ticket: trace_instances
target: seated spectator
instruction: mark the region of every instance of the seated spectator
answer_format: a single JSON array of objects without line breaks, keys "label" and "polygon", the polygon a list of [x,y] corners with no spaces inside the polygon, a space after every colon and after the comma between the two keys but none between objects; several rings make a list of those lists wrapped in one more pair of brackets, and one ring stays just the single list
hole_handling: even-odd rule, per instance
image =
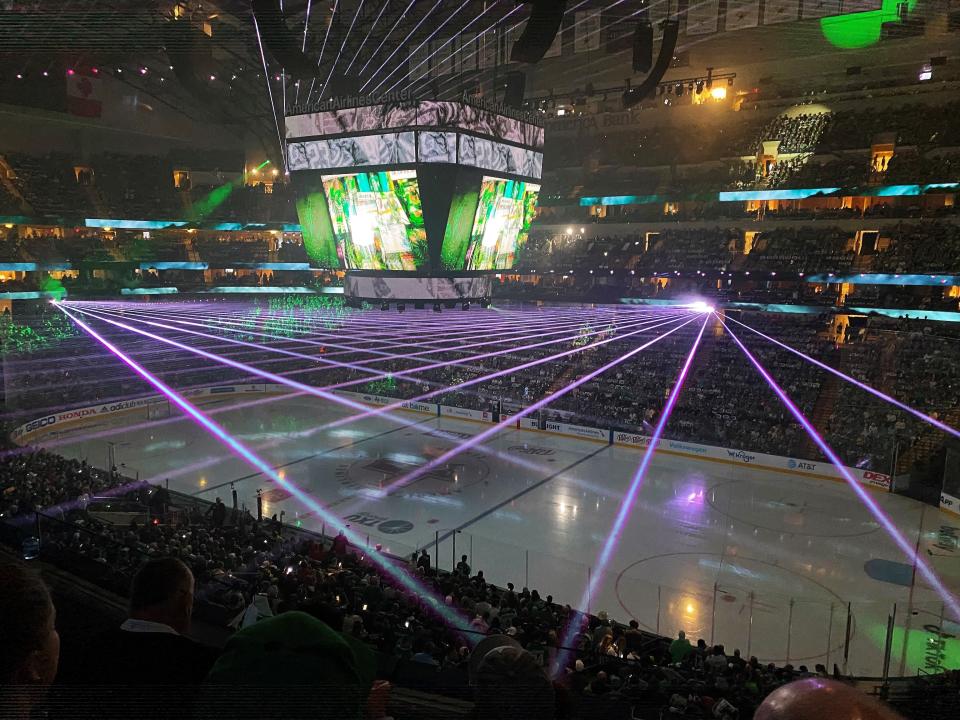
[{"label": "seated spectator", "polygon": [[624,655],[628,656],[631,654],[638,654],[641,650],[643,642],[643,634],[639,629],[639,624],[637,620],[632,619],[629,623],[629,627],[624,634],[623,647]]},{"label": "seated spectator", "polygon": [[722,645],[718,645],[713,647],[713,652],[705,659],[705,665],[707,670],[715,674],[720,674],[726,671],[728,667],[728,661]]},{"label": "seated spectator", "polygon": [[194,595],[194,579],[190,569],[180,561],[171,557],[148,561],[133,579],[130,602],[130,617],[118,628],[105,634],[93,644],[88,655],[74,670],[68,681],[137,686],[199,684],[206,676],[216,656],[216,652],[188,638],[190,629]]},{"label": "seated spectator", "polygon": [[53,681],[57,673],[60,650],[60,639],[55,626],[56,612],[48,590],[39,577],[21,564],[11,563],[0,565],[0,635],[4,648],[0,655],[0,717],[16,720],[31,718],[34,709],[42,699],[46,689]]}]

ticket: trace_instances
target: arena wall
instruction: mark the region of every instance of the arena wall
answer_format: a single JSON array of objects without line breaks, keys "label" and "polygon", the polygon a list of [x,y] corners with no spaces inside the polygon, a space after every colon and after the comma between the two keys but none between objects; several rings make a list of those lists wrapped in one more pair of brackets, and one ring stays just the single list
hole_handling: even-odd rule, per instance
[{"label": "arena wall", "polygon": [[[844,482],[844,477],[836,467],[827,463],[660,438],[655,452],[674,456],[776,472],[781,474]],[[122,401],[72,409],[34,419],[15,428],[11,433],[11,439],[20,446],[53,436],[91,422],[137,414],[146,420],[169,416],[169,401],[165,396],[156,395]],[[651,438],[646,435],[616,430],[522,417],[509,423],[517,429],[558,435],[607,444],[643,449],[649,446]],[[380,395],[337,390],[336,394],[363,404],[380,407],[399,403],[399,410],[489,424],[496,421],[491,412],[429,403],[412,402]],[[184,391],[183,396],[200,405],[254,393],[265,394],[290,392],[286,386],[274,384],[248,384],[213,386]],[[848,466],[845,470],[866,488],[888,492],[892,489],[890,475]],[[940,508],[957,513],[957,499],[943,496]]]}]

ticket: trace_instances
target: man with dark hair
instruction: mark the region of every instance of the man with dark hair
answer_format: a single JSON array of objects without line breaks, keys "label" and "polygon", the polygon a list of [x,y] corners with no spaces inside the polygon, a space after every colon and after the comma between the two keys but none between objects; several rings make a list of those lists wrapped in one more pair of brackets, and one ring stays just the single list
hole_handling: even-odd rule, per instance
[{"label": "man with dark hair", "polygon": [[137,573],[132,583],[129,617],[120,627],[103,635],[93,645],[83,663],[76,668],[76,678],[71,674],[70,681],[105,683],[135,686],[198,684],[205,678],[216,658],[216,651],[186,637],[190,630],[193,606],[194,578],[189,568],[179,560],[171,558],[149,560]]},{"label": "man with dark hair", "polygon": [[45,690],[53,681],[57,672],[60,650],[59,636],[55,628],[55,610],[48,590],[38,576],[21,565],[11,563],[0,565],[0,637],[2,644],[0,651],[0,717],[13,719],[30,718],[33,707],[42,697]]},{"label": "man with dark hair", "polygon": [[215,504],[208,509],[206,516],[210,516],[213,526],[216,528],[222,528],[225,524],[227,513],[227,509],[220,497],[216,497]]},{"label": "man with dark hair", "polygon": [[639,624],[637,620],[633,619],[629,623],[629,627],[624,636],[624,655],[637,654],[641,651],[643,643],[643,634],[639,629]]}]

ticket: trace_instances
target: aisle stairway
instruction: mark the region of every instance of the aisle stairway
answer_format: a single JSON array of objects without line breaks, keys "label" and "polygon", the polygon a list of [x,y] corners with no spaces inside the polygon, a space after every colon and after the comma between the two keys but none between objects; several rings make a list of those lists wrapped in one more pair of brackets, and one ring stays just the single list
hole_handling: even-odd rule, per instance
[{"label": "aisle stairway", "polygon": [[[833,374],[824,372],[819,393],[812,412],[810,420],[815,428],[822,434],[826,431],[830,418],[834,413],[839,396],[840,380]],[[808,435],[804,444],[804,453],[806,457],[820,457],[822,452]]]}]

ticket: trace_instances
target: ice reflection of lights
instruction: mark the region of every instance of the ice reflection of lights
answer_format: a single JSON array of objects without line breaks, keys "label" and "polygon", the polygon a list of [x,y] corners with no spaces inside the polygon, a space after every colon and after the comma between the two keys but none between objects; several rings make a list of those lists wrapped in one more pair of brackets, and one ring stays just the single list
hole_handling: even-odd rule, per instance
[{"label": "ice reflection of lights", "polygon": [[[298,487],[282,479],[270,465],[199,410],[195,406],[68,310],[58,304],[57,307],[79,327],[108,350],[132,370],[165,395],[171,404],[175,405],[215,439],[232,451],[235,456],[243,460],[266,477],[279,485],[305,504],[325,521],[335,527],[342,521]],[[420,597],[427,607],[453,627],[466,627],[466,618],[449,608],[429,589],[380,553],[369,556],[380,569],[405,590]],[[350,543],[356,546],[362,546],[363,538],[347,526],[342,530]],[[264,500],[262,505],[264,514],[269,516],[269,504]]]},{"label": "ice reflection of lights", "polygon": [[[635,472],[607,538],[601,539],[602,547],[594,566],[596,570],[588,582],[578,608],[586,608],[597,584],[604,575],[614,549],[619,541],[626,522],[637,503],[639,492],[656,448],[674,408],[699,347],[710,315],[705,315],[704,320],[679,372],[672,388],[662,409],[648,445]],[[576,623],[568,622],[560,647],[569,647],[577,630]],[[566,662],[568,651],[564,650],[558,654],[551,672],[555,676]]]},{"label": "ice reflection of lights", "polygon": [[331,430],[328,435],[333,438],[358,439],[362,439],[368,436],[368,433],[363,431],[357,430],[345,429],[344,428]]}]

